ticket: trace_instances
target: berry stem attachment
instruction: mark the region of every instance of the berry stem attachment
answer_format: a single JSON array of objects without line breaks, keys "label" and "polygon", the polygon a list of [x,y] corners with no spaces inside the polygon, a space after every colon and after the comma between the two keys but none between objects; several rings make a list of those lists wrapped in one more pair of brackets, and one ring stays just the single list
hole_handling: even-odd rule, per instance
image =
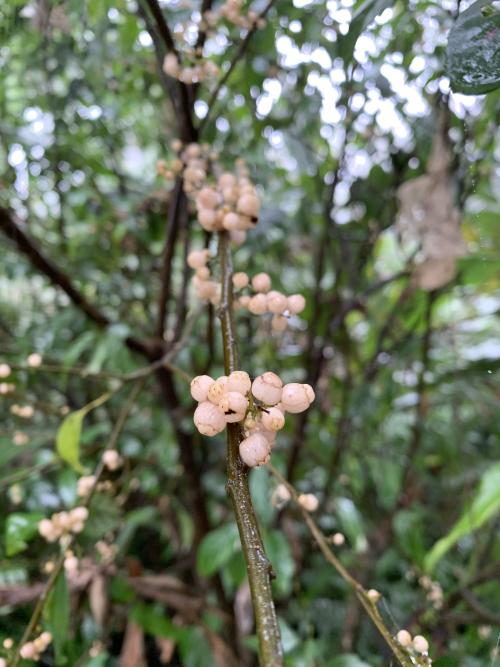
[{"label": "berry stem attachment", "polygon": [[[256,623],[261,667],[283,667],[283,656],[279,628],[271,588],[272,566],[265,552],[250,493],[248,481],[249,470],[242,461],[239,455],[239,444],[242,438],[241,426],[237,423],[227,423],[227,488],[232,502],[246,564]],[[225,372],[227,375],[238,369],[238,357],[233,310],[232,259],[228,232],[219,232],[219,254],[222,290],[219,314],[222,328]]]}]

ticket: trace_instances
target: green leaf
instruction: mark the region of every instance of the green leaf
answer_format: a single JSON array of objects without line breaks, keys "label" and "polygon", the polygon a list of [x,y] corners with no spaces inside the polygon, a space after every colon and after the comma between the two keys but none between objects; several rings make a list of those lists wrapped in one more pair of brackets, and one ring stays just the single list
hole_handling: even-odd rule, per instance
[{"label": "green leaf", "polygon": [[60,457],[74,468],[77,472],[82,473],[84,469],[80,462],[80,442],[83,420],[87,413],[104,403],[110,397],[111,393],[106,393],[85,406],[79,410],[68,415],[63,421],[57,433],[56,440],[56,449]]},{"label": "green leaf", "polygon": [[353,654],[345,654],[336,658],[331,662],[328,663],[328,667],[370,667],[370,665],[357,656]]},{"label": "green leaf", "polygon": [[201,576],[210,576],[225,565],[239,548],[240,544],[238,530],[235,523],[230,523],[224,525],[208,534],[201,543],[197,555],[197,567],[198,571]]},{"label": "green leaf", "polygon": [[347,34],[339,37],[338,42],[338,55],[342,57],[346,65],[350,63],[352,59],[356,42],[360,35],[373,20],[387,8],[393,4],[395,0],[365,0],[353,17]]},{"label": "green leaf", "polygon": [[69,628],[70,608],[70,601],[69,592],[64,571],[61,571],[49,596],[46,608],[46,616],[49,627],[52,634],[56,660],[57,665],[65,664],[66,660],[64,656],[64,647],[67,637]]},{"label": "green leaf", "polygon": [[452,89],[456,92],[473,95],[485,93],[500,87],[500,11],[494,9],[490,0],[479,0],[470,7],[460,14],[449,34],[447,50],[447,58],[448,72]]},{"label": "green leaf", "polygon": [[466,510],[448,534],[437,542],[426,556],[425,561],[425,570],[429,573],[433,571],[439,561],[452,546],[462,537],[478,529],[500,511],[500,463],[497,463],[483,475],[477,494],[471,504],[470,508]]},{"label": "green leaf", "polygon": [[38,532],[38,522],[43,518],[43,514],[37,513],[12,513],[7,518],[5,531],[6,551],[7,556],[12,556],[22,551],[28,546],[28,542],[36,536]]}]

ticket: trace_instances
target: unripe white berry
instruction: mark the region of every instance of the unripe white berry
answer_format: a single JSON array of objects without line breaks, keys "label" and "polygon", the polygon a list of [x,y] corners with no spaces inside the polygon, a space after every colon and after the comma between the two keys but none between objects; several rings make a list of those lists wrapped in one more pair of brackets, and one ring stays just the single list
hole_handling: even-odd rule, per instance
[{"label": "unripe white berry", "polygon": [[264,314],[267,310],[267,300],[264,294],[259,293],[251,297],[248,304],[248,308],[251,313],[257,315]]},{"label": "unripe white berry", "polygon": [[406,648],[411,646],[412,642],[412,637],[410,633],[406,630],[404,629],[402,630],[401,630],[397,633],[396,638],[400,645]]},{"label": "unripe white berry", "polygon": [[199,432],[206,436],[211,437],[219,433],[225,428],[226,420],[224,413],[218,406],[208,401],[201,402],[196,409],[193,417],[195,425]]},{"label": "unripe white berry", "polygon": [[226,230],[231,231],[236,231],[242,228],[240,216],[236,213],[232,212],[227,212],[224,216],[222,223],[222,225]]},{"label": "unripe white berry", "polygon": [[0,667],[7,667],[7,663],[5,659],[4,658],[0,658]]},{"label": "unripe white berry", "polygon": [[197,376],[191,381],[190,386],[191,395],[193,399],[199,402],[207,401],[207,395],[210,388],[214,381],[210,376],[206,375],[200,375],[202,376]]},{"label": "unripe white berry", "polygon": [[271,448],[270,444],[266,438],[261,434],[255,433],[246,438],[240,443],[239,448],[240,457],[247,466],[254,467],[266,464],[269,460],[270,456]]},{"label": "unripe white berry", "polygon": [[9,650],[14,647],[14,642],[12,638],[6,638],[5,640],[4,638],[3,645],[2,643],[4,649]]},{"label": "unripe white berry", "polygon": [[234,392],[238,392],[243,395],[247,394],[250,390],[251,386],[251,381],[249,376],[246,371],[233,371],[228,377],[226,385],[228,391]]},{"label": "unripe white berry", "polygon": [[208,280],[204,280],[206,281],[201,281],[197,283],[196,292],[198,297],[202,299],[210,299],[217,294],[217,285],[214,281]]},{"label": "unripe white berry", "polygon": [[242,393],[235,391],[229,391],[223,395],[219,403],[219,407],[224,412],[227,423],[234,423],[240,421],[243,419],[248,407],[248,401]]},{"label": "unripe white berry", "polygon": [[78,479],[77,486],[77,495],[80,497],[84,497],[88,495],[92,489],[96,481],[95,475],[89,475],[87,476],[83,476]]},{"label": "unripe white berry", "polygon": [[246,287],[249,283],[249,278],[247,274],[243,272],[238,272],[233,275],[232,280],[233,284],[236,289],[242,289]]},{"label": "unripe white berry", "polygon": [[222,397],[227,391],[227,383],[228,379],[227,376],[220,376],[209,388],[207,394],[207,399],[214,404],[218,405]]},{"label": "unripe white berry", "polygon": [[209,187],[203,187],[199,192],[196,199],[196,203],[201,207],[199,208],[204,208],[213,210],[218,206],[219,202],[219,196],[217,192],[213,188]]},{"label": "unripe white berry", "polygon": [[9,365],[5,363],[1,363],[3,364],[0,364],[0,378],[4,378],[8,377],[11,373],[11,369]]},{"label": "unripe white berry", "polygon": [[24,659],[33,659],[37,653],[34,644],[31,642],[29,642],[25,644],[20,648],[20,656]]},{"label": "unripe white berry", "polygon": [[252,393],[254,397],[261,401],[266,405],[275,405],[281,400],[283,384],[279,376],[272,372],[266,372],[255,379],[252,384]]},{"label": "unripe white berry", "polygon": [[257,292],[267,293],[271,288],[271,280],[270,276],[266,273],[259,273],[253,277],[251,282],[253,289]]},{"label": "unripe white berry", "polygon": [[273,506],[277,506],[279,507],[287,503],[291,498],[291,494],[287,487],[283,484],[279,484],[274,490],[272,494],[271,501]]},{"label": "unripe white berry", "polygon": [[52,516],[52,521],[55,527],[63,531],[68,531],[72,529],[73,521],[69,512],[64,511],[56,514]]},{"label": "unripe white berry", "polygon": [[41,536],[45,538],[48,541],[55,541],[51,539],[55,533],[53,524],[51,520],[47,519],[42,519],[38,524],[38,530]]},{"label": "unripe white berry", "polygon": [[222,194],[224,201],[228,204],[232,204],[236,203],[238,197],[238,193],[236,188],[232,187],[227,187],[222,190]]},{"label": "unripe white berry", "polygon": [[314,512],[318,508],[319,504],[317,497],[313,494],[300,494],[298,497],[298,502],[306,511],[310,512]]},{"label": "unripe white berry", "polygon": [[309,401],[311,404],[315,399],[315,393],[311,385],[305,383],[301,386],[303,386]]},{"label": "unripe white berry", "polygon": [[380,592],[375,589],[369,589],[367,592],[367,596],[369,600],[373,603],[377,603],[381,598],[381,596]]},{"label": "unripe white berry", "polygon": [[84,522],[87,520],[89,512],[87,508],[83,506],[80,506],[75,508],[70,511],[70,516],[73,522]]},{"label": "unripe white berry", "polygon": [[43,360],[41,355],[37,353],[33,353],[28,356],[27,361],[28,366],[35,368],[39,367],[42,363]]},{"label": "unripe white berry", "polygon": [[173,151],[178,152],[182,149],[182,142],[178,139],[173,139],[170,145]]},{"label": "unripe white berry", "polygon": [[47,631],[43,631],[39,637],[40,640],[47,646],[51,643],[53,638],[51,633]]},{"label": "unripe white berry", "polygon": [[218,179],[218,184],[221,189],[229,188],[233,188],[236,183],[236,179],[234,175],[228,172],[224,172]]},{"label": "unripe white berry", "polygon": [[196,276],[202,281],[207,281],[210,277],[210,271],[208,267],[204,266],[197,269],[196,270]]},{"label": "unripe white berry", "polygon": [[245,242],[246,238],[246,232],[242,230],[232,230],[230,233],[230,237],[233,242],[238,246],[242,245]]},{"label": "unripe white berry", "polygon": [[413,638],[413,642],[412,642],[414,650],[420,653],[427,653],[429,649],[429,644],[425,637],[421,636],[422,635],[418,635]]},{"label": "unripe white berry", "polygon": [[217,227],[217,215],[215,211],[208,209],[203,208],[198,211],[198,221],[201,226],[207,231],[214,231]]},{"label": "unripe white berry", "polygon": [[287,297],[287,308],[291,314],[297,314],[301,313],[304,309],[306,304],[305,298],[300,294],[295,294]]},{"label": "unripe white berry", "polygon": [[287,306],[287,299],[284,295],[276,291],[272,291],[267,294],[267,307],[269,311],[275,314],[282,314],[286,310]]},{"label": "unripe white berry", "polygon": [[289,383],[284,386],[282,391],[281,402],[285,411],[292,413],[298,413],[302,412],[310,406],[309,393],[303,384],[295,383]]},{"label": "unripe white berry", "polygon": [[110,471],[114,471],[120,468],[123,464],[123,460],[118,452],[114,449],[110,449],[103,453],[102,460],[104,464]]},{"label": "unripe white berry", "polygon": [[78,572],[79,562],[78,558],[74,556],[70,556],[64,559],[64,568],[66,572],[70,575],[73,574],[73,575],[77,573]]},{"label": "unripe white berry", "polygon": [[188,255],[187,259],[187,263],[190,268],[195,269],[205,267],[207,261],[209,256],[209,250],[192,250]]},{"label": "unripe white berry", "polygon": [[279,332],[280,333],[286,330],[288,324],[288,320],[285,316],[276,314],[272,317],[271,323],[273,331]]},{"label": "unripe white berry", "polygon": [[262,423],[265,428],[271,431],[276,431],[281,430],[284,426],[285,422],[285,418],[283,413],[275,407],[270,407],[267,411],[263,411],[261,417]]},{"label": "unripe white berry", "polygon": [[338,532],[332,536],[332,541],[335,546],[342,546],[345,542],[345,537],[342,533]]},{"label": "unripe white berry", "polygon": [[247,295],[243,295],[239,297],[239,303],[242,308],[248,308],[250,301],[251,297]]},{"label": "unripe white berry", "polygon": [[251,218],[257,218],[259,213],[260,207],[260,200],[255,194],[249,193],[248,194],[244,194],[238,198],[237,205],[237,210],[241,213]]}]

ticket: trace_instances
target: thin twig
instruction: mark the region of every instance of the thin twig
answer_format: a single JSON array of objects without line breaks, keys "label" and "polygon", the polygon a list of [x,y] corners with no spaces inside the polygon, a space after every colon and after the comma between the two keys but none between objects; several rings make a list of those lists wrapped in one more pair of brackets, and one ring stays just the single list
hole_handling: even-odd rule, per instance
[{"label": "thin twig", "polygon": [[215,102],[216,102],[220,91],[226,83],[231,75],[234,69],[245,53],[248,45],[253,35],[257,29],[257,24],[259,20],[264,19],[276,0],[268,0],[268,2],[258,16],[253,25],[248,31],[239,46],[231,62],[229,67],[219,81],[211,94],[207,103],[208,110],[206,116],[201,122],[198,129],[198,134],[201,135],[206,127],[211,116]]},{"label": "thin twig", "polygon": [[376,602],[368,595],[368,591],[354,578],[335,555],[328,544],[327,539],[309,513],[299,502],[299,495],[295,489],[274,466],[268,464],[269,471],[281,484],[285,485],[295,503],[299,509],[308,528],[326,560],[331,564],[344,580],[353,590],[370,618],[397,659],[402,667],[413,667],[413,663],[410,657],[394,638],[384,622],[378,610]]},{"label": "thin twig", "polygon": [[[227,464],[228,474],[227,489],[232,501],[246,564],[256,622],[257,635],[259,642],[261,667],[280,667],[284,664],[278,623],[272,595],[271,580],[272,568],[265,552],[253,506],[248,483],[249,470],[242,461],[239,455],[239,444],[242,436],[241,427],[236,423],[227,425]],[[220,232],[219,237],[219,256],[221,268],[222,296],[219,314],[222,327],[225,371],[227,375],[238,369],[238,356],[233,311],[232,263],[228,232]]]},{"label": "thin twig", "polygon": [[[65,544],[56,562],[53,570],[39,598],[26,628],[9,663],[9,667],[17,667],[21,658],[20,653],[21,648],[30,638],[34,632],[40,620],[46,604],[64,565],[66,551],[74,542],[76,537],[72,536],[69,543]],[[128,417],[135,404],[136,399],[144,384],[145,380],[141,380],[135,385],[131,391],[128,399],[119,414],[108,443],[105,450],[114,449]],[[90,492],[87,496],[80,504],[80,506],[88,507],[90,503],[105,468],[105,465],[101,457],[94,472],[95,480]]]}]

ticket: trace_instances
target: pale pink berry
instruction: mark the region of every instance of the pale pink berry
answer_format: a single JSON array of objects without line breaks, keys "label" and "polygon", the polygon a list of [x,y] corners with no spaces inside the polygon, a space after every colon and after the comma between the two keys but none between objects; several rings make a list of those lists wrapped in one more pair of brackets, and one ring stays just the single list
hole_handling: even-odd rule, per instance
[{"label": "pale pink berry", "polygon": [[243,272],[238,272],[233,275],[232,280],[233,284],[236,289],[242,289],[246,287],[249,283],[249,278],[247,274]]},{"label": "pale pink berry", "polygon": [[209,299],[213,298],[216,294],[218,285],[214,281],[208,280],[204,280],[197,283],[196,290],[197,296],[201,299]]},{"label": "pale pink berry", "polygon": [[317,498],[314,494],[300,494],[298,497],[298,501],[301,506],[308,512],[312,512],[316,511],[319,505],[319,502]]},{"label": "pale pink berry", "polygon": [[259,273],[253,277],[251,282],[253,289],[257,292],[267,293],[271,288],[271,280],[270,276],[266,273]]},{"label": "pale pink berry", "polygon": [[219,408],[224,412],[227,423],[234,423],[242,420],[244,417],[248,407],[248,401],[243,394],[235,391],[228,391],[221,399],[219,403]]},{"label": "pale pink berry", "polygon": [[69,513],[69,512],[64,511],[53,515],[52,520],[55,527],[63,531],[69,531],[72,527],[73,522]]},{"label": "pale pink berry", "polygon": [[73,556],[68,556],[64,561],[64,568],[68,575],[75,575],[78,571],[79,565],[79,561],[77,557]]},{"label": "pale pink berry", "polygon": [[277,432],[265,428],[260,420],[250,431],[249,435],[257,433],[264,436],[269,443],[271,447],[275,444],[277,436]]},{"label": "pale pink berry", "polygon": [[80,497],[84,497],[88,495],[94,486],[96,482],[96,477],[93,475],[89,475],[87,476],[83,476],[78,479],[77,486],[77,495]]},{"label": "pale pink berry", "polygon": [[84,522],[87,520],[89,512],[87,508],[83,506],[80,506],[75,508],[70,511],[70,516],[73,522]]},{"label": "pale pink berry", "polygon": [[233,188],[236,183],[236,179],[234,175],[230,173],[226,172],[220,176],[218,180],[218,184],[221,189],[228,188]]},{"label": "pale pink berry", "polygon": [[288,323],[288,319],[282,315],[274,315],[271,321],[273,331],[280,333],[286,330]]},{"label": "pale pink berry", "polygon": [[243,295],[239,297],[239,303],[242,308],[248,308],[250,301],[251,297],[247,295]]},{"label": "pale pink berry", "polygon": [[240,442],[239,449],[240,457],[247,466],[254,467],[266,464],[269,461],[271,449],[270,444],[264,436],[258,433],[254,433]]},{"label": "pale pink berry", "polygon": [[310,404],[309,395],[310,395],[303,384],[295,383],[289,383],[284,386],[282,391],[281,402],[285,411],[292,413],[298,413],[302,412],[308,408]]},{"label": "pale pink berry", "polygon": [[230,237],[233,242],[238,246],[242,245],[245,242],[246,238],[246,231],[242,230],[232,230],[230,233]]},{"label": "pale pink berry", "polygon": [[226,385],[228,391],[234,392],[238,392],[243,395],[247,394],[250,390],[251,386],[251,381],[249,375],[246,371],[233,371],[228,377]]},{"label": "pale pink berry", "polygon": [[199,191],[197,196],[196,201],[200,206],[200,208],[204,208],[213,210],[218,206],[219,202],[219,196],[217,192],[213,188],[209,187],[204,187]]},{"label": "pale pink berry", "polygon": [[306,306],[306,302],[304,297],[300,294],[295,294],[288,297],[287,302],[287,307],[288,311],[292,314],[298,314],[302,312]]},{"label": "pale pink berry", "polygon": [[417,652],[422,653],[427,653],[429,649],[429,644],[426,638],[420,635],[418,635],[413,638],[413,647]]},{"label": "pale pink berry", "polygon": [[103,463],[110,471],[114,471],[120,468],[123,464],[123,460],[119,453],[115,449],[111,449],[104,452],[102,458]]},{"label": "pale pink berry", "polygon": [[44,645],[45,648],[51,643],[53,638],[51,633],[47,631],[43,631],[45,632],[42,632],[38,638],[38,639],[42,645]]},{"label": "pale pink berry", "polygon": [[315,399],[315,393],[311,385],[305,383],[305,384],[301,385],[303,386],[309,401],[311,404]]},{"label": "pale pink berry", "polygon": [[173,151],[178,152],[182,149],[182,142],[178,139],[173,139],[170,145]]},{"label": "pale pink berry", "polygon": [[195,425],[199,432],[206,436],[211,437],[219,433],[225,428],[226,420],[224,413],[218,406],[208,401],[205,401],[200,403],[196,409],[193,417]]},{"label": "pale pink berry", "polygon": [[248,308],[251,313],[257,315],[264,314],[267,310],[267,299],[265,295],[260,293],[251,297],[248,303]]},{"label": "pale pink berry", "polygon": [[207,261],[209,256],[209,250],[193,250],[188,254],[187,261],[188,266],[193,269],[197,269],[205,267]]},{"label": "pale pink berry", "polygon": [[202,281],[207,281],[210,277],[210,271],[208,267],[204,266],[197,269],[196,270],[196,276]]},{"label": "pale pink berry", "polygon": [[332,543],[336,546],[340,546],[344,545],[345,541],[345,537],[342,533],[338,532],[332,536]]},{"label": "pale pink berry", "polygon": [[240,217],[237,213],[231,212],[227,212],[224,216],[222,223],[222,225],[226,230],[231,231],[239,230],[242,227]]},{"label": "pale pink berry", "polygon": [[198,211],[198,221],[201,226],[207,231],[214,231],[217,227],[217,215],[215,211],[203,208]]},{"label": "pale pink berry", "polygon": [[37,652],[35,647],[33,643],[29,642],[25,644],[20,648],[20,656],[24,659],[32,659],[36,656]]},{"label": "pale pink berry", "polygon": [[272,290],[267,295],[267,307],[269,311],[275,314],[282,314],[286,310],[287,306],[287,299],[284,295],[279,292]]},{"label": "pale pink berry", "polygon": [[271,501],[273,506],[280,507],[289,502],[291,498],[291,494],[286,485],[280,484],[273,490]]},{"label": "pale pink berry", "polygon": [[177,57],[172,53],[170,53],[165,56],[163,63],[163,70],[168,76],[176,77],[178,73],[179,69],[179,65]]},{"label": "pale pink berry", "polygon": [[7,663],[5,659],[4,658],[0,658],[0,667],[7,667]]},{"label": "pale pink berry", "polygon": [[12,638],[7,638],[3,641],[3,645],[4,649],[9,650],[14,647],[14,642]]},{"label": "pale pink berry", "polygon": [[238,198],[237,205],[237,210],[241,213],[251,218],[257,218],[259,213],[260,207],[260,201],[258,197],[254,194],[250,193],[246,193]]},{"label": "pale pink berry", "polygon": [[381,599],[381,593],[375,589],[369,589],[367,592],[367,596],[370,601],[375,604],[376,603]]},{"label": "pale pink berry", "polygon": [[54,534],[54,527],[52,521],[48,519],[42,519],[38,524],[38,530],[41,536],[49,541],[53,541],[49,538]]},{"label": "pale pink berry", "polygon": [[275,405],[281,400],[282,394],[283,384],[279,376],[272,372],[266,372],[255,379],[252,384],[252,392],[253,396],[267,405]]},{"label": "pale pink berry", "polygon": [[42,363],[43,360],[41,355],[37,353],[33,353],[28,356],[27,361],[28,366],[35,368],[39,367]]},{"label": "pale pink berry", "polygon": [[400,645],[406,648],[411,646],[412,642],[412,637],[410,633],[406,630],[404,629],[402,630],[401,630],[397,633],[396,638]]},{"label": "pale pink berry", "polygon": [[228,379],[227,376],[220,376],[209,388],[207,394],[207,399],[214,404],[218,405],[222,397],[227,391],[227,383]]},{"label": "pale pink berry", "polygon": [[232,204],[236,203],[238,197],[238,193],[236,188],[232,187],[227,187],[222,189],[222,194],[224,201],[228,204]]},{"label": "pale pink berry", "polygon": [[202,376],[197,376],[191,381],[190,385],[191,395],[195,401],[202,402],[207,400],[208,392],[214,381],[210,376],[206,375],[200,375]]},{"label": "pale pink berry", "polygon": [[8,377],[11,373],[11,369],[9,365],[5,363],[1,363],[0,366],[0,378],[4,378]]},{"label": "pale pink berry", "polygon": [[263,426],[267,429],[271,431],[276,431],[281,430],[284,426],[285,422],[285,418],[283,413],[275,407],[272,407],[262,412],[261,419]]}]

